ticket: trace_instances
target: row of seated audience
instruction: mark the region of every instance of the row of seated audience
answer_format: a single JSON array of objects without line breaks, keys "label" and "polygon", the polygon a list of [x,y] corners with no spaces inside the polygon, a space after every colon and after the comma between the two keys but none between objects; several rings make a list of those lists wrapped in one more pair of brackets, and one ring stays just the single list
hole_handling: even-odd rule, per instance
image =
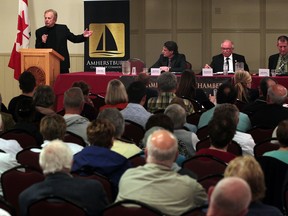
[{"label": "row of seated audience", "polygon": [[[237,97],[237,90],[230,84],[225,83],[219,87],[216,97],[217,105],[206,112],[211,114],[207,120],[208,132],[211,143],[211,147],[196,152],[196,145],[199,140],[196,132],[197,128],[186,123],[186,116],[194,112],[193,106],[189,99],[182,99],[175,93],[177,89],[177,80],[173,73],[165,72],[158,79],[159,97],[149,99],[146,112],[145,106],[147,86],[141,81],[133,82],[126,90],[120,80],[113,80],[108,86],[113,99],[121,91],[127,99],[125,107],[118,107],[117,103],[102,107],[96,119],[90,120],[81,115],[85,103],[91,103],[85,97],[79,83],[67,90],[64,95],[65,116],[56,115],[51,108],[51,103],[39,102],[36,109],[35,99],[44,93],[42,100],[44,97],[54,98],[48,86],[37,87],[39,95],[29,96],[17,104],[15,108],[15,119],[17,123],[20,115],[32,113],[31,123],[39,127],[39,133],[42,137],[43,149],[40,154],[40,164],[46,177],[45,181],[34,185],[23,192],[19,198],[22,215],[27,215],[27,208],[30,202],[47,194],[56,194],[76,200],[84,196],[87,200],[81,200],[80,205],[86,208],[88,215],[99,215],[108,203],[102,188],[97,184],[71,176],[70,172],[85,176],[96,172],[108,177],[113,184],[116,198],[116,202],[125,199],[136,199],[152,206],[168,215],[179,215],[192,208],[207,204],[207,195],[203,187],[197,181],[197,174],[181,170],[181,161],[202,153],[209,154],[221,159],[230,164],[236,156],[227,151],[227,146],[235,139],[242,148],[244,154],[253,155],[254,140],[247,132],[251,127],[249,117],[239,111],[234,104]],[[144,149],[139,148],[139,143],[133,144],[121,139],[124,132],[125,119],[134,121],[147,130],[142,142]],[[87,143],[86,147],[61,142],[66,130],[81,136]],[[285,136],[288,123],[285,122],[277,128],[277,137],[281,145],[279,152],[285,152],[287,140]],[[10,167],[18,165],[15,155],[22,149],[16,141],[14,151],[7,150],[3,154],[3,164],[8,161],[7,157],[11,158]],[[146,156],[146,164],[133,169],[128,159],[132,156],[142,152]],[[280,85],[276,84],[268,88],[267,97],[272,98],[280,91],[280,98],[287,94],[287,90]],[[251,199],[245,195],[243,211],[239,211],[239,215],[245,215],[252,205],[247,209]],[[78,190],[89,191],[89,189],[96,190],[93,199],[88,195],[73,192]],[[251,184],[244,178],[250,186],[252,193],[252,202],[259,201],[262,195],[257,198],[253,199],[253,191],[256,186]],[[240,129],[238,128],[242,115],[248,124]],[[46,185],[51,181],[58,185],[45,192]],[[211,195],[211,200],[207,215],[214,215],[209,209],[216,207]],[[163,113],[153,114],[149,107],[153,109],[161,109]],[[35,110],[42,116],[36,122],[35,117]],[[278,154],[272,154],[268,156],[279,158]],[[1,165],[1,171],[10,168]],[[262,208],[256,208],[260,213],[264,215]],[[99,204],[95,205],[95,201],[100,199]],[[72,188],[70,189],[65,188],[62,184]],[[26,195],[32,192],[35,196]],[[83,188],[78,189],[81,183]],[[262,106],[268,106],[268,102]],[[20,108],[26,104],[26,108]],[[201,116],[205,117],[205,111]],[[55,139],[60,140],[50,142]]]}]

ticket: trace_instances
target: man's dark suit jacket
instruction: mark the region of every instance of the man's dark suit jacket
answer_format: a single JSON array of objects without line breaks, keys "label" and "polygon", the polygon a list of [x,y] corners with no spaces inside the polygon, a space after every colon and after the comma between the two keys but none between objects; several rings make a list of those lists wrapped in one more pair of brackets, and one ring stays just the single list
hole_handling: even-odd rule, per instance
[{"label": "man's dark suit jacket", "polygon": [[[184,54],[175,54],[171,60],[171,67],[169,71],[172,72],[183,72],[186,68],[186,58]],[[168,66],[169,62],[168,57],[164,57],[162,53],[159,58],[155,64],[148,70],[151,71],[151,68],[158,68],[162,66]]]},{"label": "man's dark suit jacket", "polygon": [[[220,72],[224,71],[223,70],[224,59],[223,54],[218,54],[220,55],[213,56],[212,61],[210,65],[213,69],[213,73]],[[244,64],[244,69],[245,71],[249,71],[249,68],[247,64],[244,56],[242,55],[237,54],[233,53],[232,55],[233,61],[233,71],[235,71],[235,62],[243,62]]]},{"label": "man's dark suit jacket", "polygon": [[276,69],[277,64],[278,60],[280,54],[279,53],[277,54],[271,55],[269,58],[268,67],[271,71],[271,69]]},{"label": "man's dark suit jacket", "polygon": [[47,175],[44,181],[34,184],[25,190],[20,194],[19,198],[20,216],[28,216],[27,208],[34,202],[47,196],[52,195],[64,198],[87,210],[88,215],[91,216],[101,215],[101,211],[106,207],[108,203],[106,195],[102,186],[99,182],[91,179],[75,178],[65,173],[58,173]]},{"label": "man's dark suit jacket", "polygon": [[[67,40],[68,40],[74,43],[80,43],[86,41],[87,38],[84,37],[83,34],[79,35],[75,35],[72,33],[70,31],[66,25],[56,24],[52,27],[48,28],[45,26],[40,28],[36,30],[36,42],[35,47],[38,48],[51,48],[58,52],[60,54],[65,58],[64,61],[61,61],[60,66],[60,72],[63,73],[67,73],[69,72],[70,64],[70,59],[68,50],[67,45]],[[44,34],[48,34],[48,37],[46,43],[42,43],[42,35]]]}]

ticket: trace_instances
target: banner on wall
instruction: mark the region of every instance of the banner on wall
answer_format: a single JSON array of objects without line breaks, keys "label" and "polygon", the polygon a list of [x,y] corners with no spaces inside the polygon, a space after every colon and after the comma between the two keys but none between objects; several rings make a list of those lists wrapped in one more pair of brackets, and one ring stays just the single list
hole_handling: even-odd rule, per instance
[{"label": "banner on wall", "polygon": [[88,43],[85,43],[84,60],[84,71],[95,71],[95,67],[106,67],[106,71],[121,71],[121,62],[130,58],[130,28],[129,21],[130,17],[129,0],[84,0],[84,6],[85,28],[88,28],[93,31],[92,37],[89,37]]}]

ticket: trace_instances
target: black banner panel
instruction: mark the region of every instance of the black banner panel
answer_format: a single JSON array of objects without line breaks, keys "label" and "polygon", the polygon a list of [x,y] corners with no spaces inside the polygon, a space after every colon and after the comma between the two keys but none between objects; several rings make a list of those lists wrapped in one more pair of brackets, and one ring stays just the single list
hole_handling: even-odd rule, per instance
[{"label": "black banner panel", "polygon": [[84,0],[84,5],[85,27],[94,32],[85,45],[84,58],[84,71],[95,71],[95,67],[105,67],[107,71],[121,71],[121,62],[130,59],[130,28],[129,23],[130,17],[129,0],[113,0],[102,1],[92,0],[94,1]]}]

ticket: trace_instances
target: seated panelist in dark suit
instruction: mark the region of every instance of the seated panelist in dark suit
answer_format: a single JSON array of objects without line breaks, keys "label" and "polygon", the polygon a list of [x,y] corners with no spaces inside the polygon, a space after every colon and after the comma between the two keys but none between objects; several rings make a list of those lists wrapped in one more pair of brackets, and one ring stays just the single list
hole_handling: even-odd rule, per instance
[{"label": "seated panelist in dark suit", "polygon": [[277,38],[277,45],[279,52],[279,53],[272,55],[269,58],[268,68],[271,70],[272,69],[278,70],[280,72],[288,72],[288,37],[283,35]]},{"label": "seated panelist in dark suit", "polygon": [[149,71],[151,71],[151,68],[160,68],[161,71],[166,72],[170,71],[171,72],[183,72],[186,68],[186,58],[184,54],[182,54],[178,53],[178,46],[176,42],[172,41],[166,41],[163,46],[162,53],[156,63],[152,65]]},{"label": "seated panelist in dark suit", "polygon": [[249,68],[247,64],[244,56],[239,54],[233,53],[234,47],[234,45],[232,41],[228,40],[224,40],[221,44],[221,48],[222,52],[221,54],[214,56],[213,55],[212,61],[210,65],[207,64],[203,67],[208,68],[213,68],[213,71],[214,73],[223,71],[223,66],[225,61],[228,62],[228,72],[235,72],[235,63],[238,62],[243,62],[244,64],[244,69],[245,71],[249,71]]},{"label": "seated panelist in dark suit", "polygon": [[68,40],[74,43],[80,43],[86,41],[87,38],[91,36],[93,32],[86,29],[83,33],[79,35],[75,35],[71,33],[67,26],[62,24],[56,24],[57,18],[57,13],[54,9],[49,9],[44,12],[44,16],[45,26],[42,27],[36,30],[36,41],[35,48],[52,48],[64,57],[64,61],[60,61],[60,73],[69,73],[70,64],[70,60],[67,45],[67,40]]},{"label": "seated panelist in dark suit", "polygon": [[69,147],[66,144],[59,140],[54,140],[43,148],[40,154],[39,162],[45,176],[46,176],[44,181],[36,183],[24,190],[19,196],[20,216],[28,216],[28,207],[33,203],[45,197],[54,196],[66,199],[87,210],[87,216],[100,216],[102,211],[108,204],[106,194],[101,183],[92,179],[86,179],[78,177],[74,177],[70,174],[73,158],[73,154]]}]

